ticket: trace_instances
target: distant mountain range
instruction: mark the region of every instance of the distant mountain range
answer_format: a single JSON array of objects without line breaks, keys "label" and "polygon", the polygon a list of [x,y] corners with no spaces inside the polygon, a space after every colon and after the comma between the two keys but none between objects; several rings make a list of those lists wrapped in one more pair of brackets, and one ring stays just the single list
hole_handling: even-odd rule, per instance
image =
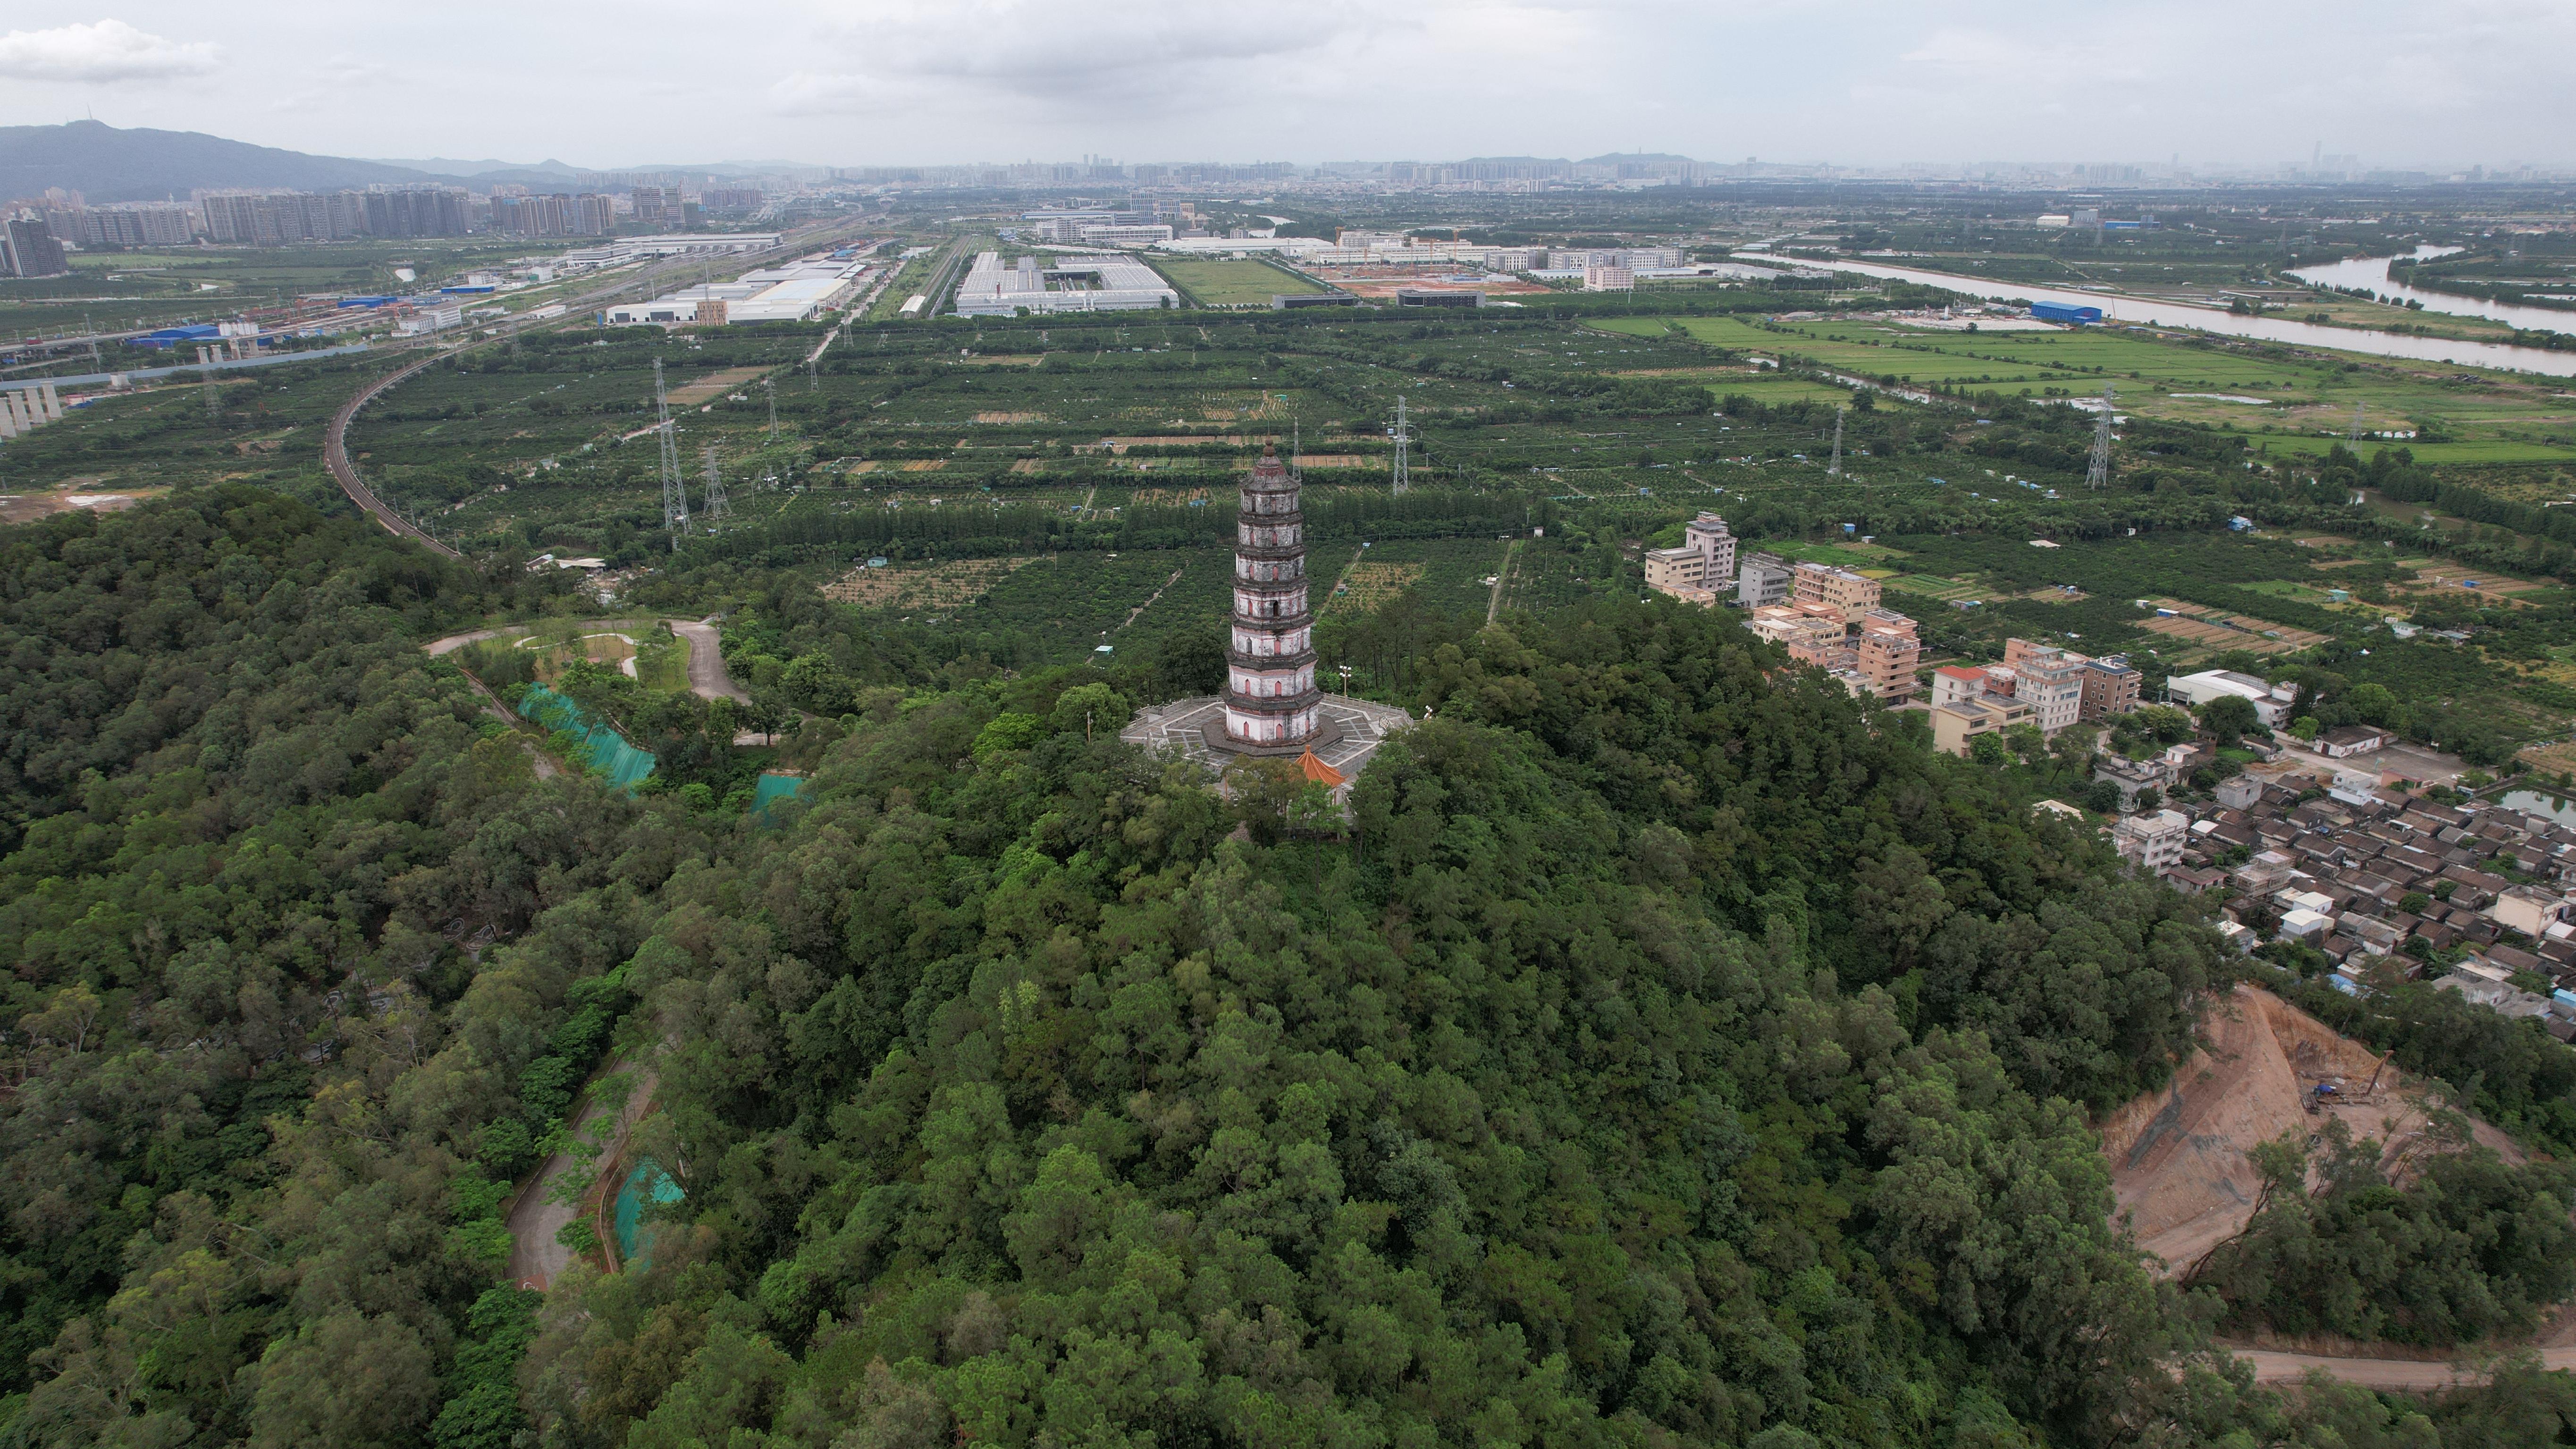
[{"label": "distant mountain range", "polygon": [[0,127],[0,198],[41,195],[49,186],[77,190],[93,203],[186,198],[191,189],[220,187],[316,189],[446,181],[453,177],[385,162],[319,156],[239,142],[195,132],[116,128],[89,119],[59,125]]},{"label": "distant mountain range", "polygon": [[402,167],[433,174],[467,177],[507,174],[529,175],[540,174],[570,180],[586,174],[584,170],[553,159],[535,163],[515,163],[492,159],[473,161],[442,158],[397,159],[380,157],[375,164]]},{"label": "distant mountain range", "polygon": [[[91,203],[185,198],[196,188],[277,188],[317,190],[385,184],[455,184],[483,188],[498,184],[561,188],[601,184],[607,175],[551,159],[535,163],[436,158],[381,160],[320,156],[240,142],[196,132],[117,128],[90,119],[58,125],[0,127],[0,199],[37,196],[53,186],[78,191]],[[632,167],[626,170],[732,177],[818,170],[793,163],[730,163]]]}]

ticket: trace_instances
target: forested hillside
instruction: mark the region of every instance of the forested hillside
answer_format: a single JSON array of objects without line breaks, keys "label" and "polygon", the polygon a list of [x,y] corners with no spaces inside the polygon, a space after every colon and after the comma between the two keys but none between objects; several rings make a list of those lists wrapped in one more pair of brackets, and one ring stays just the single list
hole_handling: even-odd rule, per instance
[{"label": "forested hillside", "polygon": [[[13,851],[1,862],[15,1071],[0,1112],[12,1433],[24,1444],[491,1445],[1928,1445],[2548,1442],[2569,1402],[2562,1379],[2511,1373],[2495,1392],[2423,1407],[2330,1393],[2294,1409],[2196,1352],[2198,1315],[2152,1284],[2109,1222],[2109,1180],[2084,1114],[2160,1081],[2224,967],[2198,907],[2119,873],[2109,853],[1708,611],[1618,601],[1484,629],[1417,661],[1430,720],[1383,749],[1341,830],[1084,729],[1108,691],[1086,670],[958,683],[851,641],[907,685],[858,694],[802,804],[759,821],[532,771],[530,754],[419,641],[500,587],[262,494],[205,492],[122,515],[58,519],[4,543]],[[686,1191],[650,1228],[650,1265],[564,1276],[539,1302],[505,1288],[500,1200],[596,1062],[658,1083],[637,1141]]]}]

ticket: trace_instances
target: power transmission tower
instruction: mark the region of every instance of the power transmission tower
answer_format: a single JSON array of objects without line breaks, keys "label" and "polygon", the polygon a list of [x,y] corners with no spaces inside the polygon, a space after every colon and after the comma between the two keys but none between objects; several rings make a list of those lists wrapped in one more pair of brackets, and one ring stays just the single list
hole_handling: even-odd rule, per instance
[{"label": "power transmission tower", "polygon": [[1397,399],[1396,421],[1392,431],[1395,447],[1392,466],[1392,495],[1399,496],[1405,493],[1409,484],[1409,453],[1411,440],[1404,396],[1399,395]]},{"label": "power transmission tower", "polygon": [[669,414],[661,359],[655,358],[654,367],[664,526],[670,533],[672,550],[676,552],[689,521],[684,479],[677,457],[675,429]]},{"label": "power transmission tower", "polygon": [[2088,462],[2087,487],[2098,491],[2108,485],[2111,469],[2111,452],[2115,387],[2107,383],[2103,390],[2101,410],[2098,414],[2094,440]]},{"label": "power transmission tower", "polygon": [[768,404],[768,437],[774,441],[777,433],[777,419],[774,384],[774,378],[763,377],[762,383]]},{"label": "power transmission tower", "polygon": [[1841,462],[1844,424],[1847,409],[1838,405],[1831,457],[1828,469],[1828,476],[1840,476],[1842,471]]},{"label": "power transmission tower", "polygon": [[2358,442],[2362,436],[2364,415],[2364,403],[2360,400],[2355,401],[2353,418],[2348,431],[2347,442]]},{"label": "power transmission tower", "polygon": [[721,475],[716,449],[712,444],[704,448],[705,478],[705,503],[703,516],[711,528],[717,520],[729,516],[729,505]]}]

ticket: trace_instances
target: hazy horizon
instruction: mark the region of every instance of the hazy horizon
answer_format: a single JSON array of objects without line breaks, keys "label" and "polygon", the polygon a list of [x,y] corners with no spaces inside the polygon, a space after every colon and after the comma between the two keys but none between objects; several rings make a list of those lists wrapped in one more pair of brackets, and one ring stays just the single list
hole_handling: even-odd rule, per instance
[{"label": "hazy horizon", "polygon": [[159,0],[135,1],[0,36],[0,123],[46,124],[92,116],[111,125],[198,131],[316,154],[386,158],[487,157],[608,169],[757,158],[827,166],[1071,160],[1297,162],[1674,152],[1710,161],[1866,166],[2061,163],[2268,167],[2326,152],[2375,168],[2567,165],[2576,96],[2553,57],[2576,53],[2576,8],[2543,0],[2362,1],[2337,10],[2331,32],[2284,31],[2207,0],[2104,4],[2082,14],[2015,0],[1952,0],[1858,21],[1815,4],[1643,0],[1528,5],[1465,0],[1397,11],[1332,0],[1293,9],[1234,10],[1143,0],[1114,13],[1013,1],[774,6],[759,22],[730,25],[672,5],[557,4],[537,13],[469,2],[427,24],[299,0],[225,13]]}]

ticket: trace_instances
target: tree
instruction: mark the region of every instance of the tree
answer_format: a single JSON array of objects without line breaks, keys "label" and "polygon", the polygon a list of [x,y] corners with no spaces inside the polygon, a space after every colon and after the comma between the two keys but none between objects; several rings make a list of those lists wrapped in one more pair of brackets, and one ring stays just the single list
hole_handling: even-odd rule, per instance
[{"label": "tree", "polygon": [[2121,811],[2123,795],[2117,783],[2109,779],[2095,780],[2086,790],[2083,802],[2086,808],[2100,814],[2117,814]]},{"label": "tree", "polygon": [[1112,737],[1125,727],[1134,713],[1134,704],[1104,682],[1091,682],[1065,691],[1057,700],[1050,716],[1049,725],[1053,732],[1079,734],[1088,741],[1105,735]]},{"label": "tree", "polygon": [[1156,652],[1153,677],[1163,699],[1217,693],[1225,689],[1227,658],[1224,644],[1214,631],[1192,630],[1166,636]]},{"label": "tree", "polygon": [[2370,725],[2383,726],[2393,723],[2401,714],[2401,705],[2394,693],[2383,685],[2373,682],[2354,687],[2346,696],[2346,704],[2360,721]]},{"label": "tree", "polygon": [[1256,841],[1267,844],[1279,841],[1290,826],[1292,810],[1309,783],[1296,760],[1276,757],[1237,756],[1228,764],[1223,776],[1225,790],[1233,804],[1234,812]]},{"label": "tree", "polygon": [[2234,744],[2240,737],[2265,733],[2259,713],[2251,700],[2235,695],[2220,695],[2203,704],[2199,711],[2200,724],[2222,745]]}]

